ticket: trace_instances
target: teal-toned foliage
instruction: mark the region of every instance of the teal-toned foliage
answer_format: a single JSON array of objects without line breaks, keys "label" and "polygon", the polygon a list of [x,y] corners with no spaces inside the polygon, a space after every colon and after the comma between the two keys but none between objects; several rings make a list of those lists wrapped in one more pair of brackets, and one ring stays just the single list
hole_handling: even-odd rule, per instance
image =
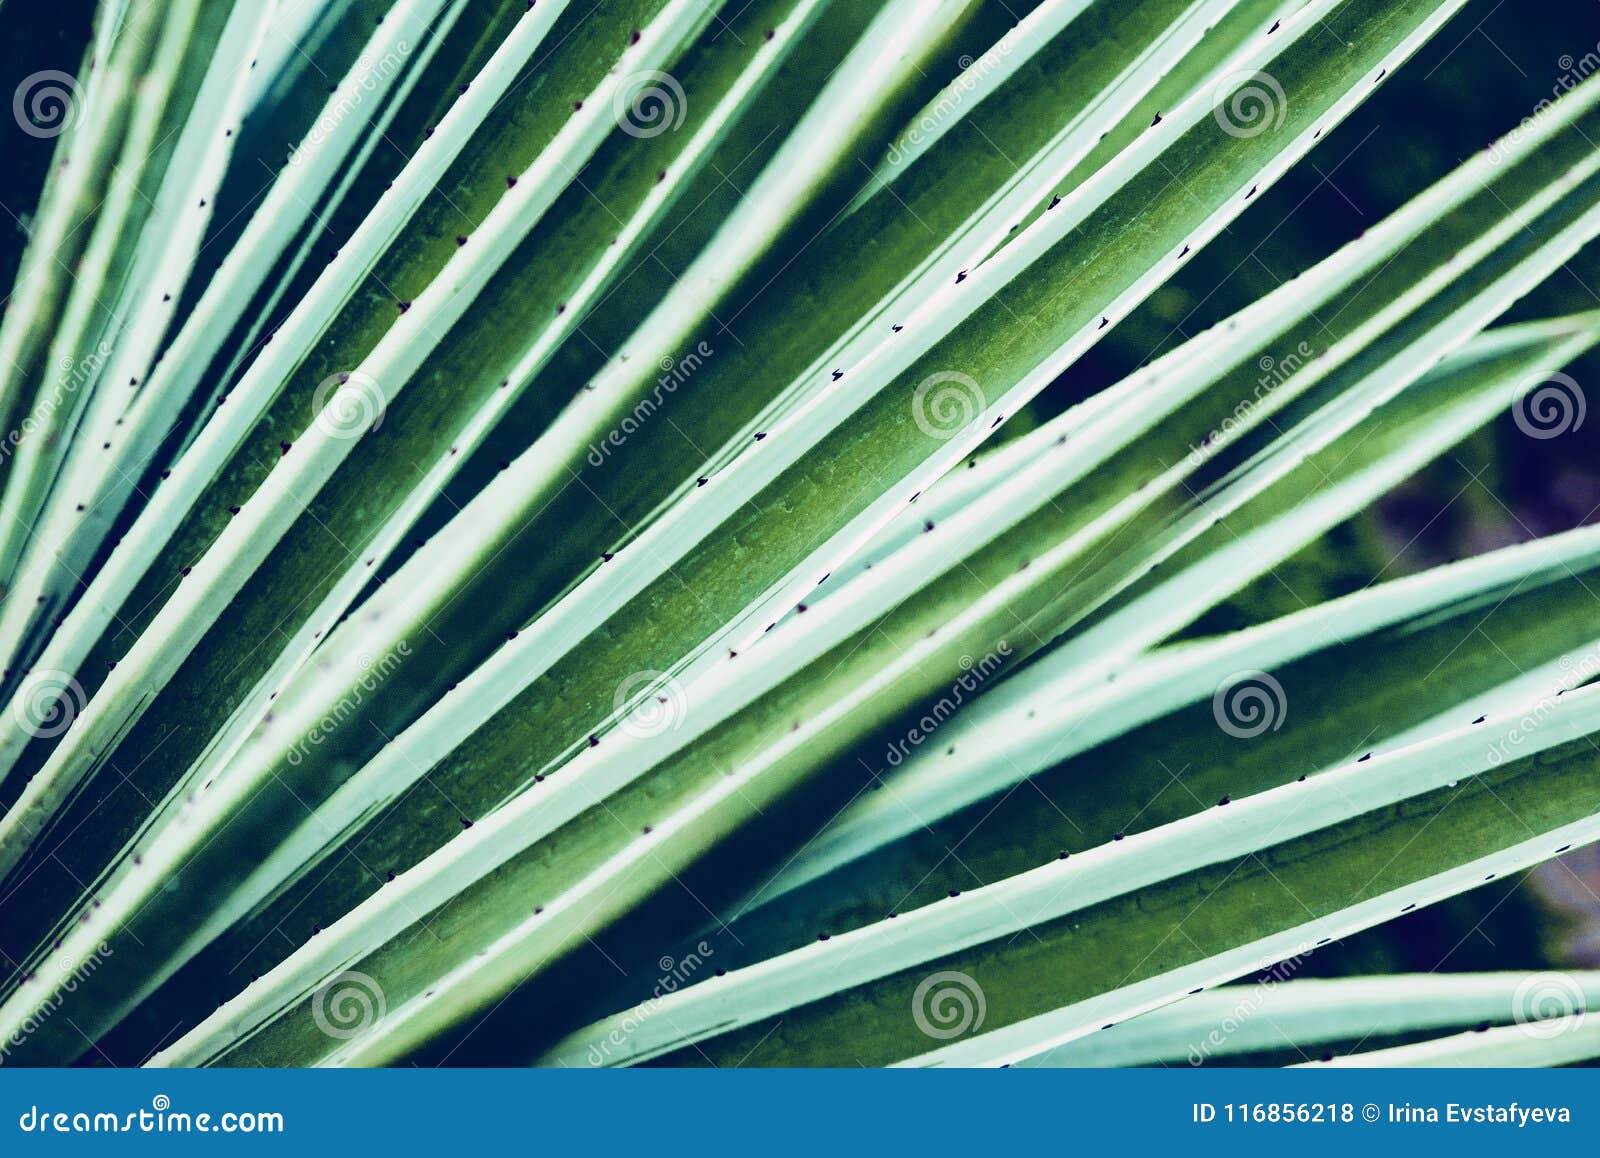
[{"label": "teal-toned foliage", "polygon": [[[0,1058],[25,1064],[1106,1065],[1321,1056],[1375,1064],[1571,1064],[1598,1055],[1589,972],[1294,977],[1323,947],[1600,839],[1600,635],[1593,618],[1600,532],[1583,526],[1403,576],[1350,550],[1364,511],[1506,414],[1535,442],[1582,427],[1582,361],[1600,341],[1600,302],[1551,293],[1600,231],[1600,80],[1504,115],[1496,143],[1410,179],[1382,218],[1244,293],[1230,244],[1295,182],[1431,40],[1472,16],[1464,0],[102,0],[92,19],[18,0],[0,18],[35,44],[12,108],[19,163],[0,190],[27,225],[0,270],[15,277],[0,329]],[[1161,333],[1163,310],[1201,283],[1219,297]]]}]

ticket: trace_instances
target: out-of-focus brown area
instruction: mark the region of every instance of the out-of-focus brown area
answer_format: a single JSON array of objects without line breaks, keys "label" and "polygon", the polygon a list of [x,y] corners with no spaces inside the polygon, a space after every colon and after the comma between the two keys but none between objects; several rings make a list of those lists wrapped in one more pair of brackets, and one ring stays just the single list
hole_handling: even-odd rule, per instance
[{"label": "out-of-focus brown area", "polygon": [[1534,875],[1540,894],[1559,915],[1558,920],[1568,927],[1555,948],[1557,957],[1567,964],[1600,969],[1600,847],[1590,846],[1552,863],[1540,866]]}]

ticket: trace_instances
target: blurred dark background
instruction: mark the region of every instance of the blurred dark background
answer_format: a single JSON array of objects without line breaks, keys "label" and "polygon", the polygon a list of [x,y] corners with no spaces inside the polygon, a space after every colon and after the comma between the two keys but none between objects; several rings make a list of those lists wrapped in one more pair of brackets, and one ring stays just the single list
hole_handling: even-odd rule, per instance
[{"label": "blurred dark background", "polygon": [[[1600,0],[1471,0],[1431,43],[1254,207],[1040,399],[1041,417],[1105,385],[1254,300],[1353,239],[1570,86],[1600,70]],[[1349,522],[1208,617],[1196,631],[1220,631],[1270,618],[1369,583],[1600,520],[1600,418],[1599,412],[1561,437],[1539,440],[1524,435],[1507,415],[1411,478],[1373,508]],[[1305,961],[1298,974],[1600,966],[1600,851],[1592,848],[1321,950]],[[1600,245],[1591,245],[1532,295],[1507,307],[1502,323],[1600,308]],[[1600,388],[1600,354],[1592,353],[1565,369],[1592,398]]]}]

